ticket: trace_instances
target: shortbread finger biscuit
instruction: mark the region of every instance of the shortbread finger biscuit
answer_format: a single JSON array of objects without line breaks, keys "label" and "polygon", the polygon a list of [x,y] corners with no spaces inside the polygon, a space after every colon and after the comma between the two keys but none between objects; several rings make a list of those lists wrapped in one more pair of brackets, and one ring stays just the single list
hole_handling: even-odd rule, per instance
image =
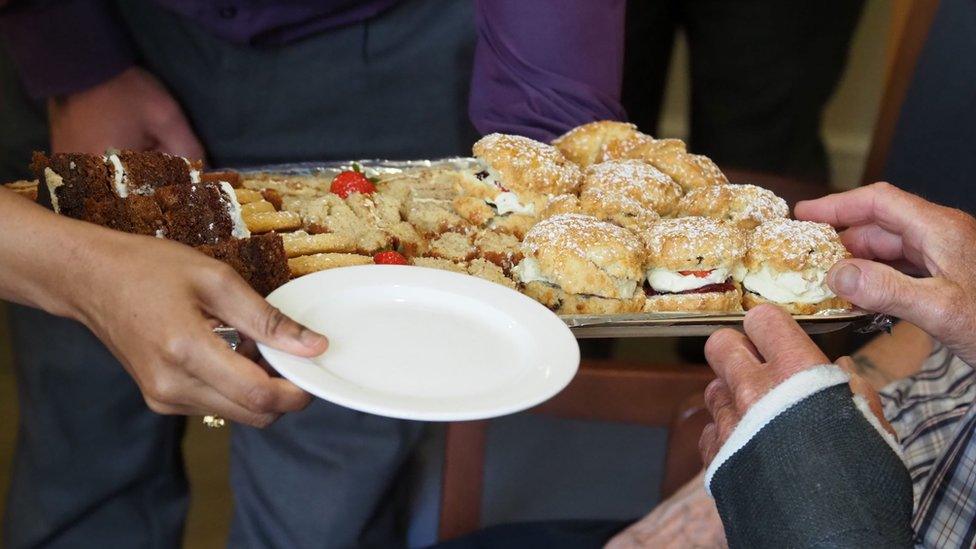
[{"label": "shortbread finger biscuit", "polygon": [[252,215],[257,213],[272,212],[276,211],[276,210],[272,203],[264,200],[258,200],[260,201],[249,202],[241,205],[241,212],[242,216]]},{"label": "shortbread finger biscuit", "polygon": [[289,258],[320,253],[347,253],[355,251],[357,247],[357,240],[350,235],[334,233],[310,234],[303,231],[292,233],[283,233],[281,236],[283,240],[285,252]]},{"label": "shortbread finger biscuit", "polygon": [[272,212],[260,212],[243,216],[244,221],[250,231],[257,234],[273,231],[281,232],[294,230],[302,227],[302,219],[298,214],[286,211],[274,211]]},{"label": "shortbread finger biscuit", "polygon": [[4,187],[14,192],[36,202],[38,190],[38,185],[37,181],[26,181],[22,180],[5,184]]},{"label": "shortbread finger biscuit", "polygon": [[234,190],[236,196],[239,203],[243,205],[249,203],[265,200],[260,191],[244,188],[239,188]]},{"label": "shortbread finger biscuit", "polygon": [[313,255],[296,257],[288,259],[288,265],[293,277],[297,277],[323,270],[360,265],[373,264],[373,259],[369,256],[344,253],[323,253]]}]

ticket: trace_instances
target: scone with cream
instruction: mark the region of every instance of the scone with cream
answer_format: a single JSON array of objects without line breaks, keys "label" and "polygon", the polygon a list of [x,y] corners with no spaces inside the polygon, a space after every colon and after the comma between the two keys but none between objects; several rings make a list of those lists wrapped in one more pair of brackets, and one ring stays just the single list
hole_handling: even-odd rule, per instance
[{"label": "scone with cream", "polygon": [[754,185],[727,184],[729,185],[712,185],[693,189],[680,199],[677,209],[677,216],[695,216],[706,217],[733,224],[744,230],[751,230],[768,220],[788,217],[789,209],[786,202],[771,191]]},{"label": "scone with cream", "polygon": [[652,166],[639,160],[615,160],[595,164],[586,170],[580,195],[580,205],[584,213],[639,231],[660,216],[670,215],[675,209],[682,194],[682,188],[668,176]]},{"label": "scone with cream", "polygon": [[474,144],[473,153],[480,163],[480,169],[464,182],[462,192],[466,195],[481,198],[495,210],[495,217],[487,222],[487,227],[506,232],[521,233],[537,218],[551,196],[568,193],[573,194],[577,192],[582,179],[582,174],[578,166],[569,160],[555,147],[520,136],[500,134],[492,134],[484,137]]},{"label": "scone with cream", "polygon": [[546,219],[560,214],[573,213],[583,213],[578,196],[574,194],[561,194],[553,197],[549,199],[547,204],[540,214],[540,219]]},{"label": "scone with cream", "polygon": [[604,120],[589,123],[579,126],[553,140],[552,144],[569,159],[583,168],[604,161],[606,153],[608,147],[617,143],[630,140],[637,136],[642,135],[634,124],[615,121]]},{"label": "scone with cream", "polygon": [[733,273],[740,268],[745,252],[745,235],[736,227],[703,217],[685,217],[662,220],[643,233],[647,249],[644,312],[708,312],[741,311],[741,291],[733,279]]},{"label": "scone with cream", "polygon": [[645,159],[670,151],[686,153],[686,144],[680,139],[667,138],[657,139],[643,133],[638,133],[628,138],[611,142],[605,147],[604,160],[634,159]]},{"label": "scone with cream", "polygon": [[652,165],[669,176],[683,188],[684,192],[689,192],[693,189],[711,185],[727,184],[728,180],[714,162],[706,156],[688,153],[683,142],[676,139],[655,139],[642,133],[633,138],[615,143],[607,147],[606,159],[639,159]]},{"label": "scone with cream", "polygon": [[513,270],[516,279],[522,286],[525,293],[560,314],[612,314],[640,312],[644,299],[640,287],[643,271],[644,248],[639,238],[627,229],[580,214],[560,214],[541,221],[528,232],[522,244],[523,259]]},{"label": "scone with cream", "polygon": [[774,219],[764,223],[755,229],[750,236],[742,272],[737,274],[744,290],[743,305],[748,309],[763,303],[774,303],[794,314],[812,314],[823,310],[850,308],[849,303],[836,296],[828,286],[826,280],[827,271],[838,261],[850,256],[835,230],[827,224],[785,219]]}]

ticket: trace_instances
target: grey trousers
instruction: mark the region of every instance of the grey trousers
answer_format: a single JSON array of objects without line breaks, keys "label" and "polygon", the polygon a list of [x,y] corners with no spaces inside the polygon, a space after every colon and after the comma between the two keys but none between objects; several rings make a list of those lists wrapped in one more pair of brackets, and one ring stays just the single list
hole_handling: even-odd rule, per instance
[{"label": "grey trousers", "polygon": [[[474,35],[471,6],[467,0],[409,0],[367,22],[337,29],[282,48],[258,49],[227,44],[150,2],[120,2],[121,15],[140,51],[140,63],[161,79],[182,105],[215,166],[239,166],[314,159],[431,157],[464,154],[476,136],[465,114]],[[4,547],[172,547],[180,544],[188,491],[179,448],[185,422],[177,418],[157,416],[146,409],[134,384],[96,339],[80,325],[16,306],[10,311],[18,373],[21,423],[3,533]],[[312,547],[395,546],[401,544],[402,522],[395,511],[397,478],[423,430],[423,424],[364,415],[316,399],[305,411],[288,415],[264,431],[235,426],[232,435],[231,484],[235,495],[230,547]],[[21,98],[3,97],[0,119],[17,118],[32,108]],[[36,138],[31,142],[3,144],[2,159],[19,156],[26,165],[29,147],[41,147]]]}]

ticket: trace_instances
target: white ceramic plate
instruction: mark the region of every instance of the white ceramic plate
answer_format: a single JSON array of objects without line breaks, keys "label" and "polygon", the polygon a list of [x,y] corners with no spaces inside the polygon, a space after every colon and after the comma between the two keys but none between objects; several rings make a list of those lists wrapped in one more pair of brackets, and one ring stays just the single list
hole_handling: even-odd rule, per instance
[{"label": "white ceramic plate", "polygon": [[411,266],[368,265],[322,271],[290,281],[267,296],[270,302],[291,317],[330,338],[329,350],[315,359],[300,358],[259,344],[260,351],[270,364],[285,377],[312,394],[345,407],[394,418],[434,421],[472,420],[500,416],[529,408],[554,396],[568,384],[579,366],[579,348],[573,335],[561,319],[529,297],[474,276]]}]

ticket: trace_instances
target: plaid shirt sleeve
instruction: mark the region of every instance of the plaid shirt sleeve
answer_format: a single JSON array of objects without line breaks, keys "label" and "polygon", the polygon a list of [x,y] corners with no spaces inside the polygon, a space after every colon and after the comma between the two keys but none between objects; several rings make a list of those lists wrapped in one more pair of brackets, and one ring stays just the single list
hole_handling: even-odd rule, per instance
[{"label": "plaid shirt sleeve", "polygon": [[976,370],[954,356],[944,347],[937,345],[919,373],[886,387],[881,393],[885,414],[898,434],[903,449],[905,462],[913,482],[915,509],[913,524],[917,545],[925,547],[976,547],[976,439],[973,435],[976,426]]}]

